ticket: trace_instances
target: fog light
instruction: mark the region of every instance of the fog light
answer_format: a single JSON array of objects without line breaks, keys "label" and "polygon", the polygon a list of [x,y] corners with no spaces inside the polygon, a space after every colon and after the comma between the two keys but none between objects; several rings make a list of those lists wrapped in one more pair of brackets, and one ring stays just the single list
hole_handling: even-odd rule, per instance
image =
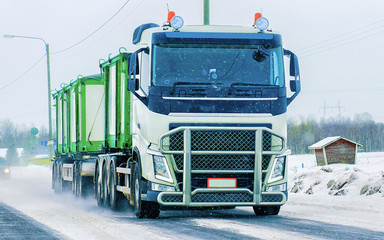
[{"label": "fog light", "polygon": [[282,184],[274,186],[269,187],[265,190],[268,192],[282,192],[287,190],[287,184],[285,183],[283,184]]},{"label": "fog light", "polygon": [[175,190],[175,188],[171,186],[164,185],[155,183],[152,183],[151,189],[154,191],[159,191],[170,192],[174,192]]},{"label": "fog light", "polygon": [[5,174],[9,174],[10,172],[11,171],[7,168],[5,168],[4,171]]}]

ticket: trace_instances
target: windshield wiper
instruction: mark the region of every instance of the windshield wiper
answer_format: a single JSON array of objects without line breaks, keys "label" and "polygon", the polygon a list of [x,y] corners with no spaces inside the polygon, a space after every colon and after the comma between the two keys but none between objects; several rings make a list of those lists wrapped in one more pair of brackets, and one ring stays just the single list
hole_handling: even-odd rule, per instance
[{"label": "windshield wiper", "polygon": [[232,83],[230,87],[233,88],[231,87],[240,86],[273,86],[275,85],[266,84],[250,83],[234,82],[236,83]]}]

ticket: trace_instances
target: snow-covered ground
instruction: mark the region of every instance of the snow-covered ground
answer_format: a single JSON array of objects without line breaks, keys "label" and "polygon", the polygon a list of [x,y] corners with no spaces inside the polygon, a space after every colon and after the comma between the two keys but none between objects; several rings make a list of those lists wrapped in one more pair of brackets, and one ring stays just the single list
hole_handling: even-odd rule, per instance
[{"label": "snow-covered ground", "polygon": [[159,219],[155,220],[143,219],[136,219],[131,208],[122,212],[113,212],[108,209],[97,207],[96,202],[93,198],[87,199],[76,199],[70,193],[55,195],[51,189],[51,173],[48,167],[38,166],[16,167],[11,168],[12,174],[10,181],[0,181],[0,201],[5,203],[23,212],[34,219],[61,233],[71,239],[189,239],[201,238],[210,239],[239,239],[256,237],[260,239],[320,239],[329,238],[340,231],[344,235],[338,239],[348,239],[354,236],[369,236],[364,239],[378,239],[377,234],[384,237],[384,185],[384,153],[360,153],[356,165],[348,165],[344,164],[321,167],[316,167],[314,155],[294,155],[289,158],[289,201],[282,208],[278,217],[255,218],[252,209],[248,207],[239,207],[233,210],[197,211],[178,211],[162,212]]},{"label": "snow-covered ground", "polygon": [[314,155],[298,155],[290,156],[289,165],[289,188],[291,193],[305,194],[310,195],[333,195],[337,196],[346,195],[352,197],[357,197],[361,196],[384,197],[384,153],[359,153],[356,164],[352,165],[348,164],[336,164],[319,167],[316,166],[316,160]]}]

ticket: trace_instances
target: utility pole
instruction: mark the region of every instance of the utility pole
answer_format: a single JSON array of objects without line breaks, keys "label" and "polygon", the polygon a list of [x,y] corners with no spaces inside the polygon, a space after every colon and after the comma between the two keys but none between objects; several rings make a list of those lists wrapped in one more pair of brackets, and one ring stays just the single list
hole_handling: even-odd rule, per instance
[{"label": "utility pole", "polygon": [[323,110],[323,120],[325,120],[326,114],[326,110],[328,109],[332,110],[333,109],[338,109],[338,114],[339,112],[338,116],[340,120],[342,120],[341,109],[345,109],[342,105],[341,107],[340,99],[337,106],[326,106],[326,102],[324,100],[324,106],[319,108],[321,109],[319,110]]},{"label": "utility pole", "polygon": [[208,0],[204,0],[204,25],[209,25],[210,23],[210,1]]},{"label": "utility pole", "polygon": [[53,155],[53,148],[52,129],[52,122],[51,103],[51,88],[50,69],[50,62],[49,49],[49,45],[44,39],[39,37],[24,36],[10,35],[6,34],[5,33],[4,38],[17,38],[32,39],[39,40],[43,42],[44,42],[45,46],[47,61],[47,67],[48,97],[48,112],[49,132],[49,138],[48,140],[49,144],[50,158],[52,161]]}]

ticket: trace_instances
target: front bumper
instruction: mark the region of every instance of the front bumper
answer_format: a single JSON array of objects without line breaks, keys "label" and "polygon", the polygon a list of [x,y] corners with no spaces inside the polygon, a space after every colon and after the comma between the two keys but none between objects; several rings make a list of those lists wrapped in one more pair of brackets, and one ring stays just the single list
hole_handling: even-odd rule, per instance
[{"label": "front bumper", "polygon": [[[267,128],[253,127],[179,127],[167,133],[160,137],[160,152],[169,159],[172,164],[179,189],[174,192],[162,192],[157,194],[157,202],[162,205],[169,206],[201,207],[214,206],[244,206],[267,205],[283,205],[287,199],[285,192],[266,192],[267,183],[275,157],[282,154],[285,150],[285,140]],[[209,188],[206,182],[207,178],[219,178],[224,176],[236,177],[240,180],[237,188]],[[280,184],[286,182],[286,177],[278,183]]]}]

